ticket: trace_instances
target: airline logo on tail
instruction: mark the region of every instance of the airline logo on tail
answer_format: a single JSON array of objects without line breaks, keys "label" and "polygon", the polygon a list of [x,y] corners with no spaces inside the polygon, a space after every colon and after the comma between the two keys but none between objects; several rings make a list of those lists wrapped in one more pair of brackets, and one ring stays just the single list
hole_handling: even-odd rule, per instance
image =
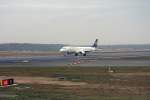
[{"label": "airline logo on tail", "polygon": [[92,47],[93,47],[97,48],[98,44],[98,39],[96,39]]}]

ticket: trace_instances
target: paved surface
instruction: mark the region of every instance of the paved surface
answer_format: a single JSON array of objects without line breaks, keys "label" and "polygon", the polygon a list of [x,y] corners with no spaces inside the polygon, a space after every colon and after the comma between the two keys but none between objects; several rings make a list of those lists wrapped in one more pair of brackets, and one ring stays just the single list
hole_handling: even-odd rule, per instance
[{"label": "paved surface", "polygon": [[33,66],[37,67],[40,66],[46,67],[59,66],[150,66],[150,51],[118,51],[110,52],[98,51],[100,52],[90,53],[86,56],[85,57],[81,56],[77,56],[77,57],[73,55],[66,56],[60,55],[51,55],[31,56],[12,56],[0,57],[0,67],[8,67],[6,66],[13,67],[20,67],[24,66],[28,67]]}]

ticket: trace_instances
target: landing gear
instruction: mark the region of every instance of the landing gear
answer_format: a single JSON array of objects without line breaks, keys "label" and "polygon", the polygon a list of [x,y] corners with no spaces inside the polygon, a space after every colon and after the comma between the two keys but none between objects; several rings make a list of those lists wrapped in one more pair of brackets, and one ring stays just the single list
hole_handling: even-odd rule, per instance
[{"label": "landing gear", "polygon": [[75,56],[78,56],[78,53],[75,53]]},{"label": "landing gear", "polygon": [[81,55],[86,56],[86,53],[81,54],[83,53],[75,53],[75,56]]},{"label": "landing gear", "polygon": [[83,56],[86,56],[86,53],[84,53]]}]

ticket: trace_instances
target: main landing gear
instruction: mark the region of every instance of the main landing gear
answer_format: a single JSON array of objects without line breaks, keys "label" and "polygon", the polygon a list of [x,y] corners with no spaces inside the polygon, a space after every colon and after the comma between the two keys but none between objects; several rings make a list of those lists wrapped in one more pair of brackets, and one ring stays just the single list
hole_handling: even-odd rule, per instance
[{"label": "main landing gear", "polygon": [[[80,54],[76,53],[75,52],[75,56],[78,56]],[[86,56],[86,53],[84,53],[83,56]]]}]

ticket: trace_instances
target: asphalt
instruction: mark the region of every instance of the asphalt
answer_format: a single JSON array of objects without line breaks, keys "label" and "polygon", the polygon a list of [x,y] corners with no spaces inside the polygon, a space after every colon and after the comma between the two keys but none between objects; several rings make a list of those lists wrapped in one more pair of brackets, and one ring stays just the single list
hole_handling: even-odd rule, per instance
[{"label": "asphalt", "polygon": [[105,52],[101,51],[103,52],[98,52],[90,53],[86,56],[78,56],[70,55],[66,56],[62,55],[56,55],[32,56],[12,56],[0,57],[0,67],[42,67],[47,67],[64,66],[81,66],[85,67],[92,66],[150,66],[150,51],[129,51]]}]

